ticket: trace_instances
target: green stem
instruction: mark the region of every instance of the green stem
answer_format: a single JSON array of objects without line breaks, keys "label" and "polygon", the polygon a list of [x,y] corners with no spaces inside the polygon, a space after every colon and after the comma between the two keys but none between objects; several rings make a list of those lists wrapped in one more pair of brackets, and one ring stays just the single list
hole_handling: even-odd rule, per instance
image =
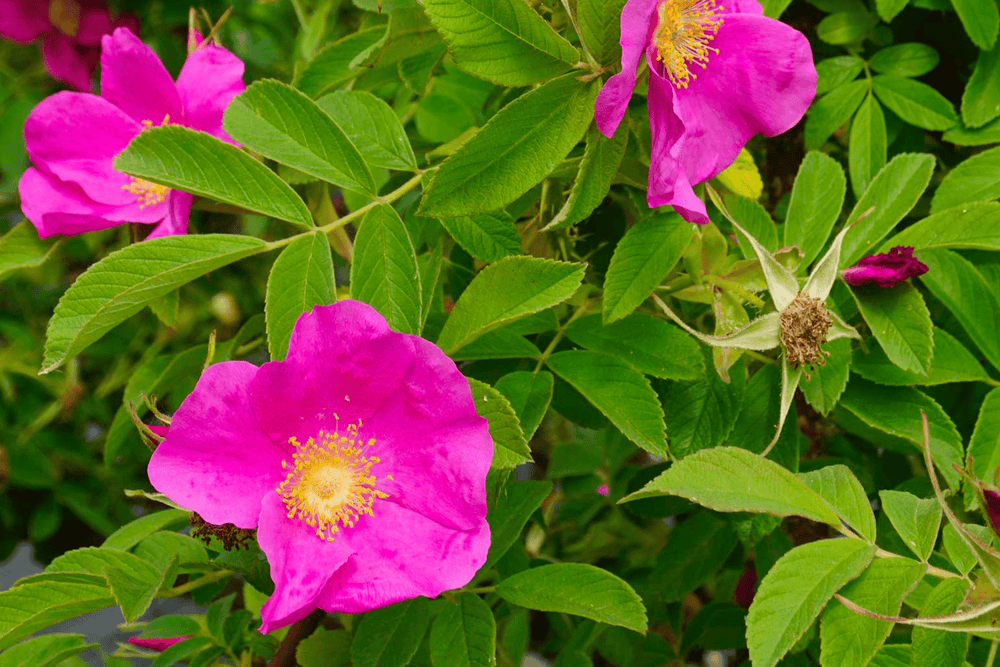
[{"label": "green stem", "polygon": [[986,667],[993,667],[994,661],[997,653],[998,647],[1000,644],[1000,639],[992,641],[990,649],[985,666]]},{"label": "green stem", "polygon": [[308,20],[305,14],[305,12],[302,6],[301,0],[292,0],[291,3],[293,7],[302,29],[308,29]]},{"label": "green stem", "polygon": [[236,574],[234,571],[226,570],[219,570],[182,585],[171,588],[157,593],[156,598],[166,598],[177,597],[188,593],[201,587],[221,580]]},{"label": "green stem", "polygon": [[[963,578],[962,576],[936,567],[928,564],[925,573],[938,578]],[[880,558],[903,558],[900,555],[878,548],[875,554],[875,557]]]},{"label": "green stem", "polygon": [[484,586],[480,587],[466,588],[460,590],[464,593],[479,594],[487,594],[492,593],[496,591],[496,586]]},{"label": "green stem", "polygon": [[564,336],[567,329],[571,323],[578,319],[586,313],[589,307],[589,302],[584,302],[569,319],[557,329],[554,337],[538,359],[534,372],[537,373],[542,367],[555,348]]}]

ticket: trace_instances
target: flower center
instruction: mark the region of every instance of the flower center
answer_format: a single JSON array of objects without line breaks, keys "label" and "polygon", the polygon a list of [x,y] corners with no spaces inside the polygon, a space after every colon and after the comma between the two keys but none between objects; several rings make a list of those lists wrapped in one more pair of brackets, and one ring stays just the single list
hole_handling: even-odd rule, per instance
[{"label": "flower center", "polygon": [[780,314],[780,340],[785,349],[786,359],[791,365],[796,367],[801,364],[814,364],[825,365],[824,351],[820,347],[826,340],[826,335],[832,323],[829,313],[821,300],[800,292],[792,302]]},{"label": "flower center", "polygon": [[657,59],[662,61],[666,76],[676,88],[687,88],[691,78],[697,78],[689,69],[693,63],[705,69],[710,52],[718,54],[718,50],[710,45],[724,20],[717,15],[725,8],[716,6],[715,0],[666,0],[659,8],[660,19],[654,38],[658,54]]},{"label": "flower center", "polygon": [[[375,488],[377,477],[371,473],[371,467],[381,461],[377,456],[364,456],[364,451],[376,443],[373,438],[363,442],[359,435],[360,419],[357,424],[350,424],[342,435],[338,429],[333,432],[322,431],[302,445],[293,437],[288,442],[297,448],[293,454],[294,466],[277,490],[284,500],[290,520],[298,517],[315,529],[317,537],[331,542],[342,527],[351,528],[362,515],[373,515],[372,507],[376,499],[389,497],[387,493]],[[391,475],[385,475],[385,479],[392,480]],[[283,461],[283,467],[289,466]]]},{"label": "flower center", "polygon": [[[122,189],[134,195],[140,206],[140,210],[150,206],[156,205],[164,202],[171,189],[166,186],[154,183],[132,176],[128,184],[122,186]],[[147,130],[155,126],[151,120],[143,120],[142,124]],[[160,125],[165,125],[169,123],[169,114],[167,114]]]}]

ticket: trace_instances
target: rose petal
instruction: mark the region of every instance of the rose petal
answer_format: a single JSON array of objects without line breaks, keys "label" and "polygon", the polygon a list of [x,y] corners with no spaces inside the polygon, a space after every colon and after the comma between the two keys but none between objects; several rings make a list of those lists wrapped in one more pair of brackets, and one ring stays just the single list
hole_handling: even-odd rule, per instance
[{"label": "rose petal", "polygon": [[167,437],[153,453],[148,468],[149,479],[153,486],[179,504],[195,511],[211,524],[232,523],[241,528],[253,528],[257,526],[263,496],[274,491],[285,476],[281,466],[287,452],[274,444],[258,427],[249,403],[247,388],[259,370],[252,363],[232,361],[212,365],[205,370],[192,393],[184,400],[173,417]]},{"label": "rose petal", "polygon": [[314,530],[298,519],[288,519],[284,502],[277,493],[268,493],[263,500],[257,536],[261,548],[267,556],[276,589],[261,610],[262,625],[259,632],[266,634],[278,628],[289,625],[307,616],[317,606],[317,599],[329,581],[344,565],[352,555],[349,547],[343,540],[330,542],[315,535]]},{"label": "rose petal", "polygon": [[53,30],[47,34],[42,45],[42,54],[46,69],[53,78],[69,84],[79,91],[88,92],[92,90],[91,75],[95,62],[90,62],[77,50],[77,46],[74,40],[60,32]]},{"label": "rose petal", "polygon": [[47,31],[51,29],[48,12],[48,2],[19,0],[0,0],[0,36],[6,39],[21,43],[31,42]]},{"label": "rose petal", "polygon": [[117,28],[113,33],[102,38],[101,75],[101,95],[139,123],[147,121],[156,126],[163,124],[167,118],[176,123],[183,123],[183,110],[177,89],[169,73],[154,52],[126,28]]},{"label": "rose petal", "polygon": [[245,89],[243,81],[244,65],[241,60],[224,48],[208,45],[200,48],[188,57],[181,71],[176,83],[184,108],[184,121],[187,126],[206,132],[231,143],[236,143],[222,128],[223,113],[233,98]]},{"label": "rose petal", "polygon": [[81,13],[79,25],[75,39],[79,44],[96,46],[100,46],[103,35],[111,33],[113,29],[111,18],[108,10],[104,7],[81,8]]},{"label": "rose petal", "polygon": [[636,82],[636,69],[656,27],[658,0],[628,0],[621,13],[621,34],[620,43],[622,48],[621,71],[610,78],[601,89],[595,104],[595,119],[599,130],[609,138],[613,136],[625,113]]},{"label": "rose petal", "polygon": [[172,190],[168,193],[166,205],[168,213],[161,223],[154,228],[147,238],[149,239],[172,235],[186,235],[189,216],[193,201],[194,195],[182,191]]}]

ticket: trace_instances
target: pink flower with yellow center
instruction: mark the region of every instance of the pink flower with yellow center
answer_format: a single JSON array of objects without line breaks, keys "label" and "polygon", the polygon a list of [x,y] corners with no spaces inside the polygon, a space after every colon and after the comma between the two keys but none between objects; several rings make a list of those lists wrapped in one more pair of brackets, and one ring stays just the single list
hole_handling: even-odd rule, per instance
[{"label": "pink flower with yellow center", "polygon": [[785,132],[801,119],[815,95],[817,77],[808,40],[801,33],[776,20],[764,16],[757,0],[723,0],[721,6],[714,0],[628,0],[621,15],[622,70],[607,81],[596,100],[595,116],[599,131],[611,138],[624,116],[636,83],[637,68],[644,53],[649,70],[648,109],[652,140],[647,198],[650,208],[670,204],[689,222],[706,223],[708,219],[704,202],[694,194],[692,186],[717,176],[734,161],[742,147],[755,134],[771,136]]},{"label": "pink flower with yellow center", "polygon": [[54,78],[82,91],[91,91],[91,75],[100,57],[101,36],[111,33],[116,27],[128,27],[137,32],[138,20],[128,13],[112,19],[103,0],[0,0],[0,36],[19,43],[29,43],[41,37],[43,59],[46,69]]},{"label": "pink flower with yellow center", "polygon": [[22,210],[43,238],[55,234],[75,234],[102,229],[128,222],[156,224],[149,237],[186,233],[193,195],[131,177],[113,169],[113,159],[144,129],[166,123],[184,125],[232,142],[222,128],[222,116],[230,101],[243,90],[243,63],[227,49],[205,44],[189,55],[175,83],[155,53],[126,28],[120,28],[102,38],[101,96],[83,93],[60,92],[44,100],[33,109],[24,126],[26,148],[35,167],[27,169],[19,184]]},{"label": "pink flower with yellow center", "polygon": [[263,634],[292,623],[316,608],[356,614],[418,596],[432,597],[468,583],[485,560],[491,539],[486,516],[485,480],[494,451],[486,420],[477,415],[467,379],[437,346],[419,337],[391,331],[377,311],[358,301],[346,300],[302,314],[293,330],[287,359],[258,366],[236,360],[210,366],[173,417],[164,441],[155,449],[147,471],[153,487],[210,523],[257,530],[257,539],[270,564],[275,590],[262,609]]}]

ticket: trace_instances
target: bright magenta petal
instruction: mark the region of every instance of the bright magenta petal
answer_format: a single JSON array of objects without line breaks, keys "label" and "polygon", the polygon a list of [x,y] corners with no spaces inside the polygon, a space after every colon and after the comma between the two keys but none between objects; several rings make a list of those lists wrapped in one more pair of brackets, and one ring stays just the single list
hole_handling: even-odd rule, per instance
[{"label": "bright magenta petal", "polygon": [[714,177],[730,165],[748,140],[756,134],[771,136],[787,131],[801,119],[815,95],[816,73],[808,40],[801,33],[776,20],[751,14],[727,14],[712,44],[719,51],[710,56],[706,69],[697,71],[688,88],[675,91],[677,102],[676,107],[686,127],[687,134],[682,159],[689,182],[696,184]]},{"label": "bright magenta petal", "polygon": [[83,92],[89,92],[92,88],[90,75],[96,62],[96,57],[92,62],[81,53],[73,39],[58,31],[54,30],[47,34],[42,46],[42,54],[46,69],[55,79],[66,83]]},{"label": "bright magenta petal", "polygon": [[263,365],[250,386],[251,401],[261,427],[275,442],[286,443],[292,436],[303,442],[324,430],[335,431],[339,419],[342,431],[350,423],[367,419],[399,389],[413,357],[413,348],[407,336],[391,333],[383,317],[368,305],[355,301],[341,301],[333,308],[316,308],[300,317],[293,330],[286,360]]},{"label": "bright magenta petal", "polygon": [[0,0],[0,37],[20,43],[27,43],[33,41],[51,28],[48,13],[48,3],[41,0]]},{"label": "bright magenta petal", "polygon": [[251,363],[232,361],[213,365],[205,370],[192,393],[185,399],[173,417],[167,437],[153,453],[148,468],[149,479],[153,486],[179,504],[197,512],[208,522],[215,524],[232,523],[241,528],[253,528],[257,526],[263,496],[274,491],[286,475],[281,464],[287,453],[274,444],[258,427],[248,399],[247,387],[259,369]]},{"label": "bright magenta petal", "polygon": [[242,61],[224,48],[208,45],[200,48],[188,57],[177,80],[177,86],[184,108],[184,121],[187,126],[209,133],[228,142],[235,143],[222,128],[223,113],[232,99],[245,89],[243,81],[244,65]]},{"label": "bright magenta petal", "polygon": [[473,531],[465,532],[444,527],[420,514],[383,500],[374,506],[374,517],[365,517],[341,539],[348,543],[353,554],[349,562],[334,575],[317,601],[317,606],[326,610],[350,613],[361,613],[420,595],[432,598],[447,590],[452,590],[468,584],[485,561],[490,543],[489,526],[484,519]]},{"label": "bright magenta petal", "polygon": [[147,121],[156,126],[162,125],[167,118],[176,123],[183,122],[183,112],[179,94],[171,76],[155,53],[126,28],[118,28],[113,33],[102,38],[101,73],[101,95],[139,123]]},{"label": "bright magenta petal", "polygon": [[56,234],[72,235],[104,229],[121,224],[124,220],[118,207],[103,205],[92,201],[78,186],[64,182],[35,168],[28,168],[19,181],[19,191],[23,213],[35,225],[41,239]]},{"label": "bright magenta petal", "polygon": [[723,0],[722,5],[719,9],[721,14],[725,15],[734,14],[748,14],[763,15],[763,10],[762,5],[756,0]]},{"label": "bright magenta petal", "polygon": [[275,629],[289,625],[307,616],[317,605],[317,599],[331,578],[347,561],[352,552],[343,541],[329,542],[315,535],[315,531],[299,520],[288,520],[284,502],[277,493],[269,493],[264,498],[257,535],[259,545],[267,556],[276,589],[260,611],[263,623],[260,632],[266,634]]},{"label": "bright magenta petal", "polygon": [[166,204],[167,214],[163,221],[154,228],[147,238],[149,239],[172,235],[182,235],[187,233],[188,221],[194,195],[181,191],[173,190],[168,194]]},{"label": "bright magenta petal", "polygon": [[636,82],[636,70],[656,25],[658,0],[628,0],[623,9],[621,16],[621,34],[620,43],[622,47],[621,71],[610,78],[601,89],[595,104],[595,119],[599,130],[609,138],[613,136],[625,113]]}]

